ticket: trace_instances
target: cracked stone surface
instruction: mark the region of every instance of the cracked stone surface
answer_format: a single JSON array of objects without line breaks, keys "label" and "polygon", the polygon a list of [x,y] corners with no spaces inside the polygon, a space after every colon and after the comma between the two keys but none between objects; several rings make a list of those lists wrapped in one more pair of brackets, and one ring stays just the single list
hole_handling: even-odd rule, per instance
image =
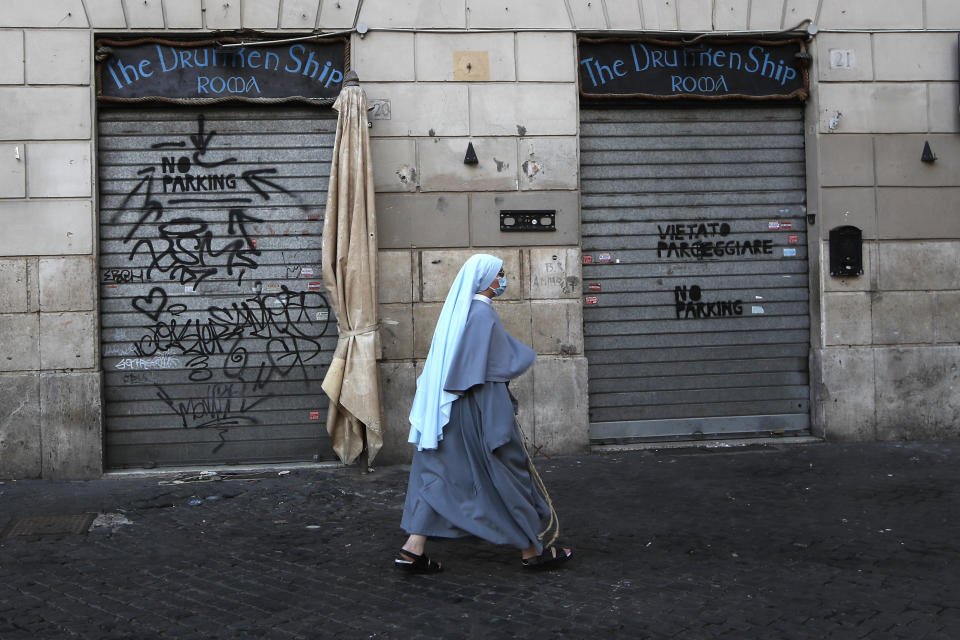
[{"label": "cracked stone surface", "polygon": [[435,576],[408,576],[395,572],[391,559],[404,538],[399,526],[408,468],[387,466],[363,476],[355,468],[207,476],[174,485],[169,478],[111,478],[87,482],[10,481],[0,484],[0,527],[21,516],[93,512],[105,514],[87,535],[0,538],[0,639],[125,638],[283,639],[346,638],[446,639],[491,638],[854,638],[955,639],[960,637],[960,488],[960,443],[938,443],[786,445],[714,450],[669,450],[538,460],[538,466],[558,508],[564,539],[577,554],[563,569],[537,573],[521,570],[517,551],[470,539],[431,543],[427,552],[443,561],[448,570]]}]

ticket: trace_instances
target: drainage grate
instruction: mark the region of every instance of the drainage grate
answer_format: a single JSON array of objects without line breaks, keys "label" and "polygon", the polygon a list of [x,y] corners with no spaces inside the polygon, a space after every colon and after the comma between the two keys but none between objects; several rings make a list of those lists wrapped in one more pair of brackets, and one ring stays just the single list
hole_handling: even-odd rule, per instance
[{"label": "drainage grate", "polygon": [[96,516],[93,512],[83,514],[41,516],[25,517],[13,520],[6,528],[0,538],[9,538],[17,536],[44,535],[73,535],[86,533]]}]

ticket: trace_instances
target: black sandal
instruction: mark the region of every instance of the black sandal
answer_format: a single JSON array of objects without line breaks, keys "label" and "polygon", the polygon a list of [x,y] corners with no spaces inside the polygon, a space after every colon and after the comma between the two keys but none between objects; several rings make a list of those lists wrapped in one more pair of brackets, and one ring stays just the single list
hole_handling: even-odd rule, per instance
[{"label": "black sandal", "polygon": [[[443,568],[441,564],[432,560],[424,554],[420,555],[402,549],[399,553],[399,557],[395,559],[395,567],[413,574],[429,574],[442,572]],[[413,558],[409,561],[407,558]]]},{"label": "black sandal", "polygon": [[567,553],[563,548],[555,546],[551,546],[544,549],[540,555],[525,559],[522,559],[522,564],[525,569],[543,569],[554,568],[564,563],[573,556],[573,552]]}]

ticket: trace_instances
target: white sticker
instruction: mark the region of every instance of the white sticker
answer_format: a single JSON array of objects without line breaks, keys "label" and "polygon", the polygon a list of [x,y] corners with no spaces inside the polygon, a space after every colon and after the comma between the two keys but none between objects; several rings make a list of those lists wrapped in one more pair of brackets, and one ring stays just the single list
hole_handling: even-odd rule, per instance
[{"label": "white sticker", "polygon": [[316,313],[316,320],[319,321],[326,321],[329,317],[329,312],[327,311],[321,311]]},{"label": "white sticker", "polygon": [[194,291],[194,285],[192,284],[188,284],[184,285],[184,292],[187,293],[193,293]]},{"label": "white sticker", "polygon": [[752,313],[755,314],[764,314],[764,310],[762,306],[758,306],[754,305],[753,307],[752,305]]},{"label": "white sticker", "polygon": [[792,256],[796,256],[796,249],[794,248],[784,248],[783,251],[783,256],[788,257]]},{"label": "white sticker", "polygon": [[769,221],[768,224],[768,229],[771,230],[779,230],[780,226],[780,221]]},{"label": "white sticker", "polygon": [[759,295],[756,295],[755,298],[757,300],[763,300],[763,297]]},{"label": "white sticker", "polygon": [[301,276],[305,277],[314,275],[314,271],[313,271],[312,267],[301,267],[300,274]]}]

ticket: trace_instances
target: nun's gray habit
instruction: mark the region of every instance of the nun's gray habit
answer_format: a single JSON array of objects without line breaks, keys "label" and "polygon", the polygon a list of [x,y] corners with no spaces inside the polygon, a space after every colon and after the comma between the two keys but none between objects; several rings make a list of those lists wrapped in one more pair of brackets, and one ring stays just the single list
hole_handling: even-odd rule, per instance
[{"label": "nun's gray habit", "polygon": [[541,519],[549,516],[549,507],[537,490],[528,470],[526,453],[514,423],[514,409],[506,384],[527,370],[537,357],[534,351],[508,334],[487,296],[475,295],[470,304],[465,326],[443,384],[443,389],[459,396],[451,405],[449,420],[435,449],[419,449],[414,456],[401,525],[407,533],[450,538],[473,535],[493,543],[524,549],[532,546],[541,552]]}]

